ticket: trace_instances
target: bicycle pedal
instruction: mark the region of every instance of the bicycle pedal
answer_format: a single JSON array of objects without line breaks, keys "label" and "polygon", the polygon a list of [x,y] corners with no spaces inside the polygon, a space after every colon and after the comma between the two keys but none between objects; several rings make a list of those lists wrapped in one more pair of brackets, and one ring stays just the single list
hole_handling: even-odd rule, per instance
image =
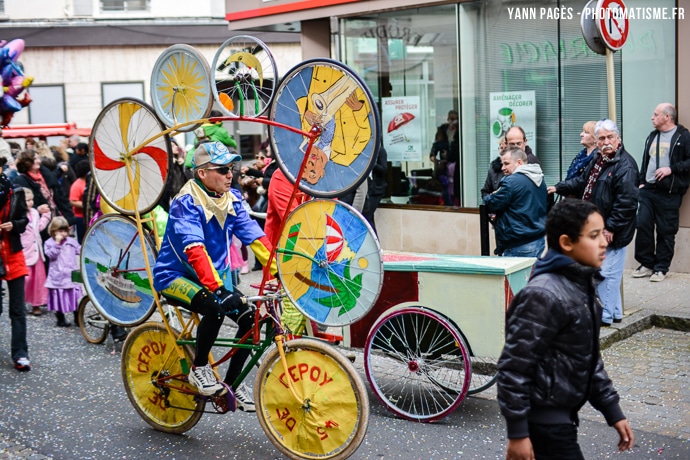
[{"label": "bicycle pedal", "polygon": [[222,381],[221,384],[224,386],[223,390],[219,390],[216,395],[208,397],[213,407],[217,413],[222,414],[226,413],[230,411],[234,412],[236,409],[236,401],[235,396],[233,391],[231,391],[231,387]]}]

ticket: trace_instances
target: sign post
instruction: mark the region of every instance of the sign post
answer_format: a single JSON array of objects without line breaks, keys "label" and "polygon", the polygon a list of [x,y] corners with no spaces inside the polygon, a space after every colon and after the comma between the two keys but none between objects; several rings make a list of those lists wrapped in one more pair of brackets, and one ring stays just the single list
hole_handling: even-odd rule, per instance
[{"label": "sign post", "polygon": [[623,0],[598,0],[594,17],[601,39],[606,47],[606,59],[609,113],[609,118],[617,123],[616,117],[614,66],[613,53],[618,50],[621,49],[627,39],[629,30],[629,21],[625,12],[625,5]]}]

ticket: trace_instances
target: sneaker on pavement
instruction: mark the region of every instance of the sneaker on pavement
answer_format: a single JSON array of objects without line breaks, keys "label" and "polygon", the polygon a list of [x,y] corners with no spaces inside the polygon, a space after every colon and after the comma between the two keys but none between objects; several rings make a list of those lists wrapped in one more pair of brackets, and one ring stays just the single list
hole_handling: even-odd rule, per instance
[{"label": "sneaker on pavement", "polygon": [[31,366],[30,361],[29,359],[25,357],[21,357],[15,361],[15,368],[19,371],[29,371],[31,370]]},{"label": "sneaker on pavement", "polygon": [[650,280],[652,282],[660,282],[664,280],[665,279],[665,275],[663,272],[657,271],[651,275]]},{"label": "sneaker on pavement", "polygon": [[189,381],[196,386],[200,394],[207,396],[211,396],[217,393],[225,390],[225,388],[222,384],[218,382],[210,365],[208,364],[201,367],[194,367],[191,371],[188,376]]},{"label": "sneaker on pavement", "polygon": [[235,396],[237,408],[245,412],[254,412],[256,411],[251,389],[244,384],[240,384],[235,392]]},{"label": "sneaker on pavement", "polygon": [[643,266],[644,265],[640,265],[637,269],[633,271],[632,276],[634,278],[641,278],[649,276],[653,274],[653,270]]}]

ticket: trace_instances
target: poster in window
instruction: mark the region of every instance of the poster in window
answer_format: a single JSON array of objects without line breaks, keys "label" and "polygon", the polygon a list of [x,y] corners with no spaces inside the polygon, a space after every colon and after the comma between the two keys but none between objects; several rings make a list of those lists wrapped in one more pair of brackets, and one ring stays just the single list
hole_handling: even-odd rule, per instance
[{"label": "poster in window", "polygon": [[408,96],[404,97],[398,97],[382,98],[382,120],[383,142],[388,155],[388,161],[422,161],[421,123],[420,118],[420,98],[416,96]]},{"label": "poster in window", "polygon": [[535,91],[519,91],[515,92],[494,92],[490,93],[490,107],[489,130],[491,139],[490,144],[497,147],[501,139],[512,126],[519,126],[523,128],[530,147],[535,155],[537,154],[536,149],[536,102]]}]

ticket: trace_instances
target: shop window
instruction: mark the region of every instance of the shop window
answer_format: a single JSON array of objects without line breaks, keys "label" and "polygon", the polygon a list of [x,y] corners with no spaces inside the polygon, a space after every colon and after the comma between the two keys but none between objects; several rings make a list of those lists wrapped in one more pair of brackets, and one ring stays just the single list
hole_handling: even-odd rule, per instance
[{"label": "shop window", "polygon": [[136,98],[137,99],[144,100],[144,82],[113,82],[111,83],[102,83],[102,107],[104,107],[114,100],[124,97]]},{"label": "shop window", "polygon": [[148,11],[150,8],[150,0],[101,0],[101,12],[119,12],[142,11]]},{"label": "shop window", "polygon": [[64,86],[62,85],[43,86],[39,85],[32,85],[30,91],[32,102],[28,107],[29,115],[29,122],[32,124],[41,124],[66,123],[66,116]]},{"label": "shop window", "polygon": [[354,69],[367,83],[380,105],[382,120],[382,139],[389,159],[388,201],[403,204],[428,205],[453,205],[453,198],[448,196],[448,183],[445,170],[441,165],[441,153],[437,153],[437,162],[432,162],[430,155],[438,126],[446,122],[446,113],[458,107],[457,11],[455,5],[441,6],[374,15],[365,19],[343,19],[341,23],[343,61]]},{"label": "shop window", "polygon": [[[581,150],[579,134],[585,121],[609,117],[606,58],[590,50],[581,35],[580,14],[588,0],[542,0],[538,2],[475,0],[440,6],[369,15],[365,18],[344,18],[340,23],[342,60],[364,78],[381,106],[383,138],[390,162],[388,201],[400,204],[431,204],[438,193],[443,204],[476,207],[482,202],[480,190],[485,181],[490,163],[497,156],[499,139],[511,125],[519,125],[527,130],[528,144],[540,160],[547,184],[552,185],[562,179],[575,155]],[[617,122],[628,150],[638,159],[644,139],[651,129],[649,117],[657,103],[675,100],[676,21],[659,19],[631,19],[628,41],[622,50],[614,54],[614,73]],[[453,189],[447,189],[451,173],[446,172],[430,159],[437,128],[451,118],[449,110],[457,110],[459,121],[459,145],[448,145],[450,162],[454,165]],[[572,14],[562,19],[512,18],[509,9],[520,8],[530,9],[563,7]],[[674,9],[674,0],[659,0],[654,7]],[[645,0],[629,0],[628,8],[649,7]]]}]

